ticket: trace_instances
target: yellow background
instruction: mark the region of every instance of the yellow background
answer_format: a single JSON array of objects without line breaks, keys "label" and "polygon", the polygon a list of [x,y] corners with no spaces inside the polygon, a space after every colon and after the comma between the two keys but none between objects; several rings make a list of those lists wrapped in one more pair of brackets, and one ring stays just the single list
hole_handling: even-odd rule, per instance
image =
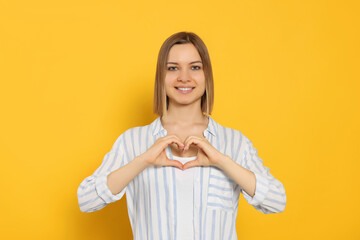
[{"label": "yellow background", "polygon": [[254,210],[241,196],[237,221],[237,232],[240,239],[360,239],[359,226],[360,207],[359,150],[359,61],[359,1],[249,1],[134,1],[19,1],[0,1],[0,94],[1,206],[0,239],[111,239],[131,239],[132,235],[127,213],[125,197],[94,213],[80,213],[77,200],[77,189],[82,180],[93,173],[120,134],[130,127],[148,124],[158,117],[152,113],[153,88],[157,55],[161,45],[171,34],[180,31],[192,31],[199,35],[207,45],[212,60],[215,82],[215,103],[212,117],[221,124],[241,131],[251,140],[271,173],[285,185],[288,205],[283,213],[266,215]]}]

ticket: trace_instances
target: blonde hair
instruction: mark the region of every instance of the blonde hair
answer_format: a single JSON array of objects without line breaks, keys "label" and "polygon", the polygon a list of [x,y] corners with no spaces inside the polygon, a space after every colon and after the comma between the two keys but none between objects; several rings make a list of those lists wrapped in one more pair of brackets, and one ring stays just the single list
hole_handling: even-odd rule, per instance
[{"label": "blonde hair", "polygon": [[158,56],[156,72],[155,80],[154,97],[154,104],[153,108],[154,112],[160,116],[166,115],[167,110],[168,106],[168,98],[166,95],[164,84],[164,80],[166,75],[166,70],[168,55],[171,48],[173,46],[176,44],[185,44],[189,43],[193,44],[198,51],[202,61],[205,78],[205,92],[201,98],[201,108],[202,112],[209,116],[212,111],[214,99],[214,89],[213,76],[210,58],[206,47],[203,41],[195,33],[189,32],[179,32],[174,34],[167,38],[161,47]]}]

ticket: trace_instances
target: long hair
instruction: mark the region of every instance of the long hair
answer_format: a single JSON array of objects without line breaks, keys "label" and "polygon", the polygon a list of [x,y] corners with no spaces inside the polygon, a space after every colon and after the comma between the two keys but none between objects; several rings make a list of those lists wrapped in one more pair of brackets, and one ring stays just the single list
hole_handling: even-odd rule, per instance
[{"label": "long hair", "polygon": [[198,52],[200,56],[202,61],[205,78],[205,91],[201,99],[201,108],[202,112],[209,116],[212,111],[214,99],[214,88],[212,68],[210,59],[208,51],[203,41],[195,33],[189,32],[179,32],[174,34],[167,38],[161,47],[158,56],[155,80],[154,97],[154,104],[153,108],[154,112],[160,116],[166,115],[168,107],[168,98],[166,94],[164,83],[165,78],[166,74],[166,64],[168,59],[168,55],[171,48],[173,46],[176,44],[185,44],[190,43],[194,45]]}]

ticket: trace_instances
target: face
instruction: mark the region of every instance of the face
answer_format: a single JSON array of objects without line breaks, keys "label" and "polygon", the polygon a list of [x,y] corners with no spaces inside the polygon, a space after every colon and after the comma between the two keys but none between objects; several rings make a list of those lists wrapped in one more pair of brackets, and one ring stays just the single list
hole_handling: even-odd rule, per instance
[{"label": "face", "polygon": [[165,80],[165,90],[169,100],[169,104],[180,105],[197,104],[201,105],[201,98],[205,91],[205,77],[201,58],[197,50],[192,43],[186,44],[177,44],[172,47],[169,52]]}]

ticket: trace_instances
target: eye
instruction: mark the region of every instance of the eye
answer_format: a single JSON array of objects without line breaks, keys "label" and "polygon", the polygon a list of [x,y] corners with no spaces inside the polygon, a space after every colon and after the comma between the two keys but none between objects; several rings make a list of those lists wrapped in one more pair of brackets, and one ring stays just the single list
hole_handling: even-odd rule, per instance
[{"label": "eye", "polygon": [[173,67],[168,67],[168,70],[172,71],[177,67],[175,67],[171,66]]},{"label": "eye", "polygon": [[199,66],[194,66],[192,67],[196,69],[194,70],[198,70],[202,68]]}]

